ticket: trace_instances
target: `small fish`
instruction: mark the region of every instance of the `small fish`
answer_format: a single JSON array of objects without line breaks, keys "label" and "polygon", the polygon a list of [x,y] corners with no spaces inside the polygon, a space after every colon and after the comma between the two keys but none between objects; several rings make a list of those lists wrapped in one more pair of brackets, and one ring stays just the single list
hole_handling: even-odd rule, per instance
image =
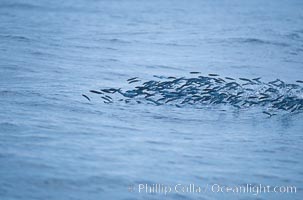
[{"label": "small fish", "polygon": [[260,79],[262,78],[260,77],[256,78],[251,79],[257,82],[260,83],[261,83]]},{"label": "small fish", "polygon": [[256,84],[253,82],[247,82],[243,84],[241,85],[243,86]]},{"label": "small fish", "polygon": [[217,74],[207,74],[210,76],[220,76]]},{"label": "small fish", "polygon": [[202,72],[190,72],[190,74],[200,74]]},{"label": "small fish", "polygon": [[206,91],[213,91],[213,89],[209,88],[206,88],[202,90]]},{"label": "small fish", "polygon": [[160,105],[162,104],[152,99],[146,98],[146,100],[151,102],[159,106]]},{"label": "small fish", "polygon": [[239,78],[239,80],[250,82],[253,82],[249,79],[245,78]]},{"label": "small fish", "polygon": [[121,88],[116,89],[114,88],[110,88],[112,89],[108,89],[110,93],[114,93],[121,90]]},{"label": "small fish", "polygon": [[106,95],[105,96],[105,97],[111,99],[112,101],[112,98],[110,96]]},{"label": "small fish", "polygon": [[137,79],[139,77],[135,77],[127,79],[127,81],[131,81]]},{"label": "small fish", "polygon": [[265,93],[261,93],[263,92],[259,93],[264,96],[265,96],[269,97],[269,95]]},{"label": "small fish", "polygon": [[290,111],[292,112],[296,111],[298,108],[298,106],[296,106]]},{"label": "small fish", "polygon": [[233,78],[229,77],[225,77],[225,79],[230,80],[236,80]]},{"label": "small fish", "polygon": [[297,104],[295,104],[291,105],[291,106],[286,109],[288,110],[293,109],[296,105]]},{"label": "small fish", "polygon": [[273,88],[267,88],[269,89],[265,90],[265,94],[267,92],[274,92],[272,93],[277,92],[278,92],[278,90]]},{"label": "small fish", "polygon": [[224,79],[220,78],[216,79],[222,82],[226,82]]},{"label": "small fish", "polygon": [[216,90],[220,88],[220,86],[217,86],[211,89]]},{"label": "small fish", "polygon": [[90,90],[91,93],[102,94],[104,93],[98,91],[92,90]]},{"label": "small fish", "polygon": [[133,81],[129,81],[129,84],[141,81],[139,80],[131,80]]},{"label": "small fish", "polygon": [[270,117],[276,114],[272,114],[266,111],[264,111],[262,112]]},{"label": "small fish", "polygon": [[177,100],[179,98],[175,97],[177,98],[172,98],[167,100],[165,103],[169,103],[168,102]]},{"label": "small fish", "polygon": [[255,105],[259,103],[253,101],[249,101],[247,102],[251,105]]},{"label": "small fish", "polygon": [[89,101],[91,101],[89,97],[84,94],[81,95],[84,97]]},{"label": "small fish", "polygon": [[242,108],[238,105],[232,105],[235,107],[239,109],[240,109]]},{"label": "small fish", "polygon": [[268,98],[268,96],[263,96],[258,98],[260,99],[260,100]]},{"label": "small fish", "polygon": [[100,97],[109,102],[113,102],[108,98],[104,97]]},{"label": "small fish", "polygon": [[254,90],[250,88],[246,88],[246,91],[250,91],[253,92]]},{"label": "small fish", "polygon": [[280,81],[281,80],[277,79],[275,80],[267,83],[271,84],[274,84]]},{"label": "small fish", "polygon": [[135,88],[139,90],[141,90],[148,89],[146,87],[142,86],[136,86]]},{"label": "small fish", "polygon": [[273,100],[271,101],[274,102],[280,100],[283,96],[284,98],[284,95],[282,95]]},{"label": "small fish", "polygon": [[303,83],[303,81],[302,80],[298,80],[295,82],[302,83]]},{"label": "small fish", "polygon": [[147,98],[155,95],[155,94],[146,93],[146,92],[143,94],[147,95],[143,98]]},{"label": "small fish", "polygon": [[112,93],[112,90],[110,89],[101,89],[102,92],[108,93]]},{"label": "small fish", "polygon": [[158,102],[166,99],[167,98],[163,97],[157,100],[156,101]]},{"label": "small fish", "polygon": [[221,81],[224,79],[215,78],[214,79],[216,83],[221,83],[226,81]]}]

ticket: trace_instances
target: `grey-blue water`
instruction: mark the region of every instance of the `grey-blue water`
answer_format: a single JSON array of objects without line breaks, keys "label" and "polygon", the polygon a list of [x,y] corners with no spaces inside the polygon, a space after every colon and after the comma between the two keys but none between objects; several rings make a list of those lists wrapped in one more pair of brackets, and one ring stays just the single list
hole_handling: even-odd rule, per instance
[{"label": "grey-blue water", "polygon": [[[229,109],[223,113],[220,107],[208,106],[199,109],[191,106],[179,107],[168,105],[114,103],[105,105],[100,97],[91,95],[90,102],[81,95],[92,89],[111,88],[132,88],[125,80],[137,76],[147,81],[155,79],[152,75],[186,77],[190,71],[199,71],[204,74],[217,73],[223,76],[254,78],[261,77],[265,81],[280,79],[290,83],[303,78],[303,0],[269,0],[265,1],[219,0],[167,0],[141,1],[137,0],[105,1],[89,0],[43,1],[1,0],[0,5],[0,200],[42,200],[164,199],[303,199],[303,127],[302,113],[279,113],[271,118],[261,113],[259,107],[241,110]],[[296,186],[297,193],[263,193],[256,195],[252,193],[217,193],[209,190],[199,193],[187,193],[151,194],[144,191],[138,192],[138,184],[152,184],[175,185],[179,183],[185,185],[193,184],[203,186],[217,184],[229,186],[245,185]],[[128,191],[129,184],[134,187],[134,191]]]}]

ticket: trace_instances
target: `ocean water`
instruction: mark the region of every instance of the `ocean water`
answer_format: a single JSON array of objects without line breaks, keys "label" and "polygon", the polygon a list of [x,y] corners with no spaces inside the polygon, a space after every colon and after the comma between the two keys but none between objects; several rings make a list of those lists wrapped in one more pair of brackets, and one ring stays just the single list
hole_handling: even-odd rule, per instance
[{"label": "ocean water", "polygon": [[[303,78],[303,2],[299,0],[270,0],[266,1],[216,0],[165,0],[144,1],[134,0],[89,0],[43,1],[1,0],[0,5],[0,200],[22,200],[47,199],[52,200],[151,199],[296,199],[303,199],[303,135],[302,113],[278,112],[276,116],[269,117],[261,112],[262,108],[236,109],[228,108],[223,111],[221,106],[190,106],[178,107],[166,104],[157,106],[146,102],[140,104],[117,102],[107,104],[97,95],[92,95],[88,90],[106,88],[134,88],[126,80],[136,76],[145,81],[158,80],[155,76],[165,76],[190,77],[189,71],[199,71],[203,75],[213,73],[236,78],[242,77],[249,78],[261,77],[265,81],[280,79],[288,83],[295,83]],[[214,184],[229,186],[245,185],[296,186],[297,193],[237,193],[215,192],[211,190]],[[202,187],[201,193],[171,192],[167,194],[138,191],[139,184],[170,186],[195,184]],[[91,102],[84,98],[82,94],[89,95]]]}]

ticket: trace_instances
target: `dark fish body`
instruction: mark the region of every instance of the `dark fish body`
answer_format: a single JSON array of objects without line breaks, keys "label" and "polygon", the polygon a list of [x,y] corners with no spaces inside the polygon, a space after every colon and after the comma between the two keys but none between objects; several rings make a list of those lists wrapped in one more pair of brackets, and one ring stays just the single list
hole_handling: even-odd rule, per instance
[{"label": "dark fish body", "polygon": [[84,97],[89,101],[91,101],[89,97],[87,95],[83,94],[81,95]]},{"label": "dark fish body", "polygon": [[264,111],[262,112],[270,117],[274,115],[266,111]]},{"label": "dark fish body", "polygon": [[238,105],[234,104],[233,106],[239,109],[240,109],[242,108]]},{"label": "dark fish body", "polygon": [[105,95],[105,97],[112,100],[112,97],[111,97],[107,95]]},{"label": "dark fish body", "polygon": [[250,82],[252,82],[252,80],[245,78],[239,78],[239,80]]},{"label": "dark fish body", "polygon": [[250,88],[247,88],[246,91],[250,91],[253,92],[254,90]]},{"label": "dark fish body", "polygon": [[[109,93],[114,93],[113,90],[114,89],[101,89],[102,92]],[[116,92],[116,89],[115,90]]]},{"label": "dark fish body", "polygon": [[234,81],[236,79],[229,77],[225,77],[225,79],[229,80],[233,80]]},{"label": "dark fish body", "polygon": [[106,97],[100,97],[102,98],[108,102],[112,102],[111,99],[110,99]]},{"label": "dark fish body", "polygon": [[260,100],[268,98],[268,96],[263,96],[258,98],[260,99]]},{"label": "dark fish body", "polygon": [[216,79],[219,81],[221,81],[221,84],[223,82],[227,82],[223,79],[221,78]]},{"label": "dark fish body", "polygon": [[139,80],[131,80],[133,81],[129,81],[129,84],[141,81]]},{"label": "dark fish body", "polygon": [[278,92],[278,90],[273,88],[267,88],[269,89],[265,90],[265,94],[267,92],[274,92],[272,93]]},{"label": "dark fish body", "polygon": [[91,93],[102,94],[104,93],[94,90],[90,90]]},{"label": "dark fish body", "polygon": [[282,95],[273,100],[271,101],[274,102],[280,100],[284,95]]},{"label": "dark fish body", "polygon": [[218,76],[220,75],[216,74],[208,74],[208,75],[213,77]]},{"label": "dark fish body", "polygon": [[256,78],[251,79],[257,82],[257,83],[261,83],[260,79],[262,78],[260,77]]},{"label": "dark fish body", "polygon": [[135,77],[127,79],[127,81],[131,81],[137,79],[139,77]]},{"label": "dark fish body", "polygon": [[157,105],[161,105],[162,104],[152,99],[147,98],[146,100],[151,102]]},{"label": "dark fish body", "polygon": [[177,98],[173,98],[169,99],[166,101],[164,102],[166,103],[179,99]]}]

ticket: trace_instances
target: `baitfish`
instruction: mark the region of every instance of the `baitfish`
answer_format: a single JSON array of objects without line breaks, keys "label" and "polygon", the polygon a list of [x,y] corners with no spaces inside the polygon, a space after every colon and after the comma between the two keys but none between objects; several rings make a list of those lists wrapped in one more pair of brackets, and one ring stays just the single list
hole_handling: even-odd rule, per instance
[{"label": "baitfish", "polygon": [[112,100],[106,97],[100,97],[109,102],[112,102]]},{"label": "baitfish", "polygon": [[127,79],[127,81],[131,81],[137,79],[139,77],[135,77]]},{"label": "baitfish", "polygon": [[217,74],[207,74],[210,76],[220,76]]},{"label": "baitfish", "polygon": [[253,82],[249,79],[245,78],[239,78],[239,80],[250,82]]},{"label": "baitfish", "polygon": [[260,77],[256,78],[251,79],[257,82],[260,83],[261,83],[260,79],[262,78]]},{"label": "baitfish", "polygon": [[109,93],[116,93],[114,92],[118,91],[118,89],[110,88],[112,89],[101,89],[102,92]]},{"label": "baitfish", "polygon": [[270,117],[276,114],[272,114],[266,111],[264,111],[262,112]]},{"label": "baitfish", "polygon": [[90,90],[91,93],[102,94],[104,93],[94,90]]},{"label": "baitfish", "polygon": [[83,94],[81,95],[84,97],[89,101],[91,101],[89,97],[87,95]]},{"label": "baitfish", "polygon": [[129,84],[141,81],[139,80],[131,80],[133,81],[129,81]]},{"label": "baitfish", "polygon": [[229,77],[225,77],[225,79],[230,80],[236,80],[233,78]]},{"label": "baitfish", "polygon": [[[302,97],[303,89],[299,84],[293,84],[285,83],[279,79],[269,82],[262,82],[260,77],[251,79],[245,78],[239,78],[238,81],[230,77],[220,78],[211,76],[220,76],[217,74],[209,74],[209,76],[201,76],[188,78],[171,76],[167,77],[161,76],[154,76],[163,79],[161,80],[152,80],[133,86],[131,89],[124,91],[119,88],[101,89],[100,92],[95,90],[90,90],[91,93],[101,94],[106,103],[111,103],[116,99],[119,101],[143,103],[146,102],[151,102],[156,105],[163,105],[167,104],[182,107],[182,105],[215,105],[219,104],[223,105],[227,104],[239,108],[247,108],[251,106],[260,106],[271,110],[270,111],[266,111],[268,116],[272,116],[274,111],[283,110],[288,112],[303,111],[303,101]],[[137,76],[126,80],[130,83],[140,82]],[[122,99],[121,97],[113,98],[114,95],[123,95]],[[190,74],[200,74],[200,72],[190,72]],[[90,101],[89,97],[85,95],[84,97]],[[303,83],[300,79],[297,83]],[[113,94],[117,92],[119,94]]]}]

